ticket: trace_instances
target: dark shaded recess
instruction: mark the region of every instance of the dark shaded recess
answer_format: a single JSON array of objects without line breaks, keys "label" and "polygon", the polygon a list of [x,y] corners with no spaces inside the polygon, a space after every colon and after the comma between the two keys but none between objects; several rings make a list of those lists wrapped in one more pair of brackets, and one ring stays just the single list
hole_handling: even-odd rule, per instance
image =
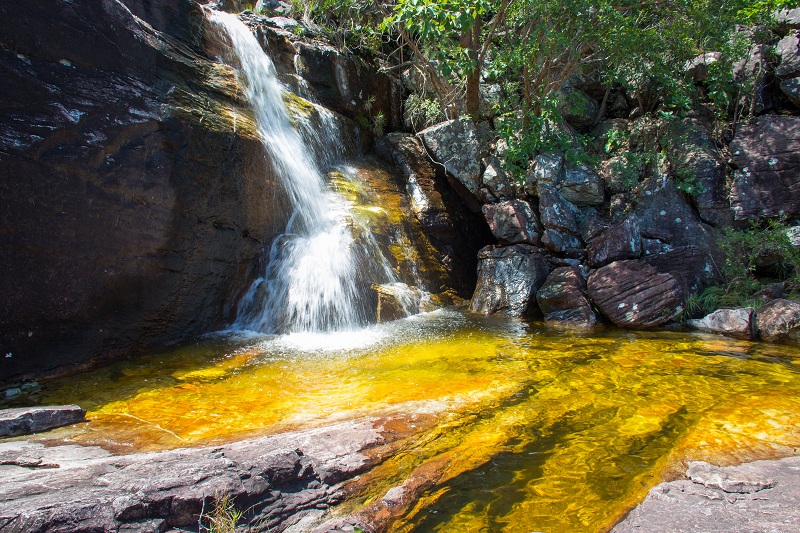
[{"label": "dark shaded recess", "polygon": [[[285,215],[272,207],[276,191],[260,142],[226,130],[208,117],[221,105],[234,105],[232,98],[204,84],[211,64],[200,47],[202,12],[191,0],[125,1],[133,12],[146,18],[157,30],[139,21],[121,2],[89,0],[63,2],[30,0],[0,4],[0,211],[0,383],[70,369],[81,363],[144,352],[224,326],[233,317],[231,306],[258,268],[263,245],[285,224]],[[207,104],[206,108],[175,100],[180,96]]]}]

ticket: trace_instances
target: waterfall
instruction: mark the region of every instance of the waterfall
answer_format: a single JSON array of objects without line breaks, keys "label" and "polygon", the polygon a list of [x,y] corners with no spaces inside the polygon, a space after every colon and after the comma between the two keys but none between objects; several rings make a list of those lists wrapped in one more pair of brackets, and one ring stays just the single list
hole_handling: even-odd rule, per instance
[{"label": "waterfall", "polygon": [[[396,282],[390,269],[374,263],[379,260],[354,238],[352,219],[347,201],[329,187],[308,145],[292,124],[283,99],[285,88],[278,79],[275,67],[247,26],[234,15],[213,11],[209,17],[229,38],[239,67],[237,75],[253,110],[259,135],[291,203],[292,213],[284,233],[272,242],[264,275],[255,281],[239,304],[238,315],[233,327],[273,333],[330,331],[351,329],[366,325],[373,312],[369,292],[371,283]],[[326,153],[343,153],[329,112],[322,115],[323,131],[316,132],[317,142],[326,144]]]}]

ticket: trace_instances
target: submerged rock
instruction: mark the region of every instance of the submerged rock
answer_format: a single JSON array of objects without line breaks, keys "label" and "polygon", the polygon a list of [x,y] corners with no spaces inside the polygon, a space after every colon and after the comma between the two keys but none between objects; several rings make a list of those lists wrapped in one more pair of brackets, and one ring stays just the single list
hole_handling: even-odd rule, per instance
[{"label": "submerged rock", "polygon": [[750,340],[754,338],[756,333],[755,312],[753,308],[749,308],[721,309],[717,310],[700,319],[687,320],[687,326],[701,331]]},{"label": "submerged rock", "polygon": [[655,268],[641,261],[631,260],[614,262],[592,273],[587,282],[589,297],[604,316],[620,327],[636,329],[653,328],[666,323],[678,316],[683,310],[683,293],[680,282],[671,274],[658,272]]},{"label": "submerged rock", "polygon": [[85,421],[86,411],[75,405],[66,405],[64,406],[53,406],[22,408],[16,408],[0,410],[0,437],[27,435],[37,433],[58,427]]},{"label": "submerged rock", "polygon": [[478,282],[470,304],[470,311],[482,314],[498,314],[510,316],[522,316],[530,311],[531,303],[535,309],[535,294],[547,277],[549,270],[548,262],[535,246],[521,244],[505,247],[489,246],[480,251],[478,267]]},{"label": "submerged rock", "polygon": [[764,305],[757,313],[757,321],[758,333],[761,338],[765,340],[774,342],[781,341],[800,343],[800,303],[791,300],[781,299],[776,299]]}]

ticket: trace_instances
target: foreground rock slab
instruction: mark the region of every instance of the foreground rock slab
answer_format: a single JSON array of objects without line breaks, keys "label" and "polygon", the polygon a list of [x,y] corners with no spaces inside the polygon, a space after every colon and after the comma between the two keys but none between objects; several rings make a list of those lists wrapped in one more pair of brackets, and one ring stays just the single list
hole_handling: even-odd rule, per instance
[{"label": "foreground rock slab", "polygon": [[55,406],[7,409],[0,411],[0,437],[27,435],[44,431],[54,428],[80,422],[85,419],[86,411],[75,405],[67,405],[63,406]]},{"label": "foreground rock slab", "polygon": [[663,483],[652,489],[644,501],[613,529],[612,533],[700,532],[709,533],[796,532],[800,523],[800,456],[778,460],[753,462],[734,467],[718,467],[703,463],[692,463],[686,473],[687,479]]},{"label": "foreground rock slab", "polygon": [[388,441],[380,419],[345,422],[320,428],[244,441],[223,446],[115,456],[98,447],[68,446],[45,447],[41,444],[25,441],[0,443],[0,531],[33,533],[46,531],[95,532],[99,531],[160,532],[172,527],[197,526],[200,513],[212,507],[214,498],[226,493],[240,510],[248,509],[244,518],[253,526],[252,531],[281,531],[303,518],[309,511],[323,509],[342,501],[345,495],[341,483],[374,466],[379,455],[373,450]]}]

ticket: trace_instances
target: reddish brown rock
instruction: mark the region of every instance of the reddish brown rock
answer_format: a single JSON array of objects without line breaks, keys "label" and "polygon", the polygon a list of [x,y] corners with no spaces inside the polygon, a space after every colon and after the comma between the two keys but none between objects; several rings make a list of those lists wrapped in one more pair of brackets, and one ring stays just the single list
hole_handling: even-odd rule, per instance
[{"label": "reddish brown rock", "polygon": [[634,214],[621,222],[608,227],[586,246],[587,258],[589,265],[596,268],[618,260],[639,258],[642,250],[638,218]]},{"label": "reddish brown rock", "polygon": [[545,323],[554,323],[578,327],[590,327],[596,325],[597,318],[586,296],[586,283],[578,267],[561,267],[552,271],[536,294],[537,303],[544,316]]},{"label": "reddish brown rock", "polygon": [[493,204],[487,204],[483,206],[482,210],[490,229],[497,240],[503,244],[518,244],[523,243],[535,245],[539,245],[541,229],[533,211],[527,202],[520,200],[510,200]]},{"label": "reddish brown rock", "polygon": [[758,311],[757,318],[758,333],[761,338],[768,341],[777,342],[791,342],[796,343],[800,342],[800,303],[791,300],[781,299],[776,299],[766,304]]},{"label": "reddish brown rock", "polygon": [[683,309],[683,293],[680,282],[673,275],[659,272],[653,267],[643,262],[642,261],[617,261],[601,268],[593,273],[587,281],[589,298],[605,317],[618,326],[635,329],[653,328],[666,323],[678,316]]}]

